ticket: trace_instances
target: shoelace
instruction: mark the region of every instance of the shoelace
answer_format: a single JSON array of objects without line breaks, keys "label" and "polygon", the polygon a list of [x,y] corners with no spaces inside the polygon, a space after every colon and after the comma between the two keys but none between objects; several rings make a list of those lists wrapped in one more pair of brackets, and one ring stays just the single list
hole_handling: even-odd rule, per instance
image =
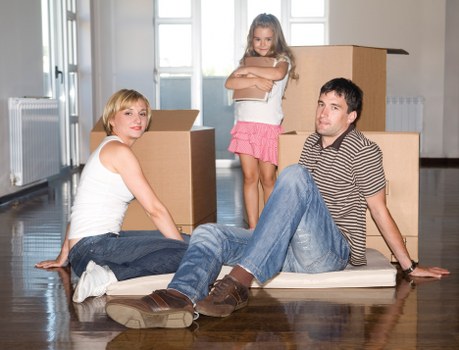
[{"label": "shoelace", "polygon": [[233,285],[228,282],[227,283],[227,279],[220,279],[222,280],[218,280],[213,284],[213,288],[209,294],[215,297],[225,296],[229,293],[227,292],[232,289]]}]

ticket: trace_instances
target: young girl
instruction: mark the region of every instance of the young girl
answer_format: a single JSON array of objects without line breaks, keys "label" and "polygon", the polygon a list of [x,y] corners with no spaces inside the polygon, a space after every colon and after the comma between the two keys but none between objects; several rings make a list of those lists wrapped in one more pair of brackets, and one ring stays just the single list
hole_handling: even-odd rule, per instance
[{"label": "young girl", "polygon": [[[285,40],[280,23],[276,17],[270,14],[260,14],[252,22],[247,39],[247,47],[238,67],[227,79],[225,87],[233,90],[254,87],[269,93],[268,101],[235,101],[235,118],[237,122],[231,132],[232,138],[228,150],[239,155],[244,179],[244,198],[249,228],[253,229],[257,224],[259,215],[258,195],[258,184],[261,180],[265,203],[272,191],[276,178],[276,169],[278,162],[278,136],[282,131],[281,123],[283,118],[281,103],[287,83],[289,77],[296,79],[294,57]],[[246,57],[271,57],[275,59],[275,66],[269,67],[245,66]]]}]

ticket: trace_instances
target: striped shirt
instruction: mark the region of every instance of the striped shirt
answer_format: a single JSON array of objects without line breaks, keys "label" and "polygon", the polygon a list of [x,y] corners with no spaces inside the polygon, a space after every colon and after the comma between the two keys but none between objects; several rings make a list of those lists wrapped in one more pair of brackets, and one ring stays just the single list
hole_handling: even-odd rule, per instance
[{"label": "striped shirt", "polygon": [[350,263],[354,265],[366,265],[365,251],[366,247],[366,215],[367,203],[365,198],[374,195],[385,187],[386,182],[382,162],[382,153],[377,145],[368,139],[351,125],[347,131],[342,135],[330,146],[323,148],[320,135],[316,133],[309,136],[305,143],[298,163],[308,168],[311,173],[336,224],[349,241],[351,250]]}]

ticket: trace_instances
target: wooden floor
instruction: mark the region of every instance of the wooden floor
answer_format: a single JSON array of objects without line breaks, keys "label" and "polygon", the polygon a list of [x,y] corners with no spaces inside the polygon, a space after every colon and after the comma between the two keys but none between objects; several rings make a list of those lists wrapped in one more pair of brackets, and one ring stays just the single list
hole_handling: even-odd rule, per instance
[{"label": "wooden floor", "polygon": [[[58,252],[75,189],[78,175],[73,175],[64,181],[56,180],[52,186],[23,201],[0,207],[0,273],[2,280],[0,287],[0,349],[202,349],[436,349],[459,349],[459,168],[421,168],[420,183],[420,263],[438,265],[451,269],[452,275],[440,281],[427,281],[413,285],[401,278],[395,288],[306,290],[253,290],[249,306],[224,319],[201,317],[189,329],[167,330],[128,330],[107,318],[104,310],[105,298],[90,299],[80,305],[71,303],[72,277],[66,269],[49,272],[35,269],[33,264],[42,259],[54,257]],[[240,169],[218,169],[218,222],[241,226],[243,216]]]}]

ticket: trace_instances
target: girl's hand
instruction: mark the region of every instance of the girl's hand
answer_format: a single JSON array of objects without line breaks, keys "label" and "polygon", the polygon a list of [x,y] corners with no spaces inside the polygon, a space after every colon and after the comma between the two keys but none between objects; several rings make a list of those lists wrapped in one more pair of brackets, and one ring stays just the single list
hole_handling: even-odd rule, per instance
[{"label": "girl's hand", "polygon": [[243,76],[247,76],[249,73],[247,67],[242,66],[240,67],[239,67],[233,72],[234,76],[239,77]]},{"label": "girl's hand", "polygon": [[271,91],[274,84],[272,80],[261,78],[254,78],[256,79],[255,84],[256,87],[261,90],[266,92],[270,92]]}]

